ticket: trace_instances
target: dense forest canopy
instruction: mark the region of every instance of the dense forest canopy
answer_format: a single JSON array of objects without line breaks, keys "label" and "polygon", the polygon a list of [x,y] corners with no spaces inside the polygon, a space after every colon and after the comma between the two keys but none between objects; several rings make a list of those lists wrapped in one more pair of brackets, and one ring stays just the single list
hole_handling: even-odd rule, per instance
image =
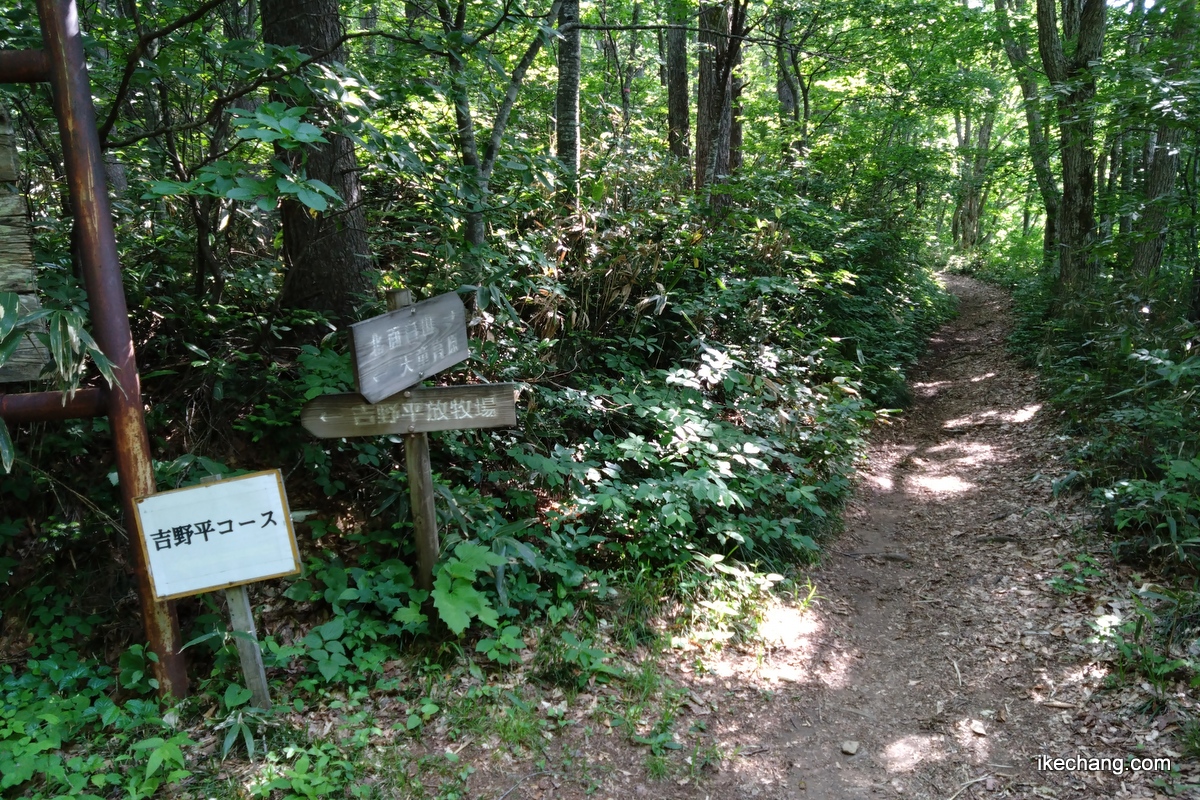
[{"label": "dense forest canopy", "polygon": [[[682,597],[708,581],[794,576],[835,528],[868,427],[911,403],[905,372],[952,308],[933,271],[970,270],[1014,289],[1022,315],[1016,348],[1044,371],[1046,396],[1083,444],[1054,490],[1091,492],[1125,557],[1188,572],[1200,556],[1200,423],[1193,404],[1200,371],[1200,97],[1196,0],[996,0],[991,4],[937,0],[728,0],[687,4],[678,0],[411,0],[92,0],[78,6],[160,490],[254,469],[282,468],[302,539],[303,578],[264,585],[273,607],[303,609],[311,634],[268,639],[268,664],[299,698],[338,686],[367,687],[397,652],[433,641],[467,642],[489,670],[518,663],[527,624],[558,632],[649,574],[660,594]],[[0,579],[7,584],[0,623],[11,648],[95,673],[97,703],[107,692],[150,693],[153,665],[136,622],[107,421],[0,425]],[[355,391],[348,324],[384,312],[383,291],[404,287],[420,300],[457,291],[469,310],[471,359],[433,378],[432,384],[521,383],[519,427],[436,433],[431,450],[443,554],[432,593],[416,587],[407,478],[399,436],[316,440],[299,426],[301,406],[320,395]],[[29,199],[38,294],[48,313],[54,389],[100,384],[112,373],[85,335],[87,311],[49,86],[0,87],[0,103],[11,115],[20,168],[11,189]],[[548,654],[553,680],[606,679],[602,658],[568,630]],[[11,0],[0,13],[0,47],[41,48],[35,3]],[[230,642],[216,636],[191,649],[199,689],[235,670]],[[177,604],[187,641],[224,628],[208,595]],[[0,364],[27,333],[11,294],[2,295]],[[61,768],[33,767],[10,781],[0,788],[56,793]],[[33,678],[5,666],[5,686]]]}]

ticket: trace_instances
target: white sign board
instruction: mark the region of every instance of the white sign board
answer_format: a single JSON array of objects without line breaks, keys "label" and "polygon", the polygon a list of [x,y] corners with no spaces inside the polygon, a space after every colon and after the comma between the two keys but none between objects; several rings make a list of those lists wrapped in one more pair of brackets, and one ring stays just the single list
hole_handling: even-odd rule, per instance
[{"label": "white sign board", "polygon": [[271,470],[153,495],[135,500],[137,526],[146,557],[154,593],[160,600],[191,595],[300,572],[300,563],[281,473]]}]

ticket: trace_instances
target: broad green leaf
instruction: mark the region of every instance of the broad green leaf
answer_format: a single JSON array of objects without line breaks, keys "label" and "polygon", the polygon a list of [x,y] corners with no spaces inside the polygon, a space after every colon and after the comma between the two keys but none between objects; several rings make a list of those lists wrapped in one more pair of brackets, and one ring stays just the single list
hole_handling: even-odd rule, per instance
[{"label": "broad green leaf", "polygon": [[322,195],[303,187],[299,187],[296,192],[297,197],[303,204],[317,212],[322,212],[328,209],[328,203]]},{"label": "broad green leaf", "polygon": [[248,689],[237,684],[230,684],[227,688],[224,694],[224,700],[226,707],[231,709],[246,703],[252,696],[252,692]]},{"label": "broad green leaf", "polygon": [[14,331],[18,320],[20,311],[19,296],[12,292],[0,292],[0,340],[7,338],[10,333]]}]

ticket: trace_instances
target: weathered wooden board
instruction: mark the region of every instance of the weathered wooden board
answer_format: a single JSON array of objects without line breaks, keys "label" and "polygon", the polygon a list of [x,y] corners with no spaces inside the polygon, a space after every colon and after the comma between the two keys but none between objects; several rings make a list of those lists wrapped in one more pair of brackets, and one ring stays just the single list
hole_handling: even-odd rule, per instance
[{"label": "weathered wooden board", "polygon": [[[34,336],[32,331],[27,330],[23,341],[0,369],[0,383],[18,382],[38,379],[43,367],[49,362],[49,352],[39,339]],[[22,313],[30,313],[41,308],[40,302],[36,295],[23,293],[20,297],[20,305]],[[44,325],[39,325],[37,330],[44,331]]]},{"label": "weathered wooden board", "polygon": [[415,387],[375,404],[366,403],[359,394],[336,394],[317,397],[304,406],[301,416],[302,426],[318,438],[334,438],[426,432],[459,429],[516,426],[515,400],[519,384],[499,383],[445,387]]},{"label": "weathered wooden board", "polygon": [[24,196],[6,191],[8,187],[0,185],[0,291],[15,292],[33,292],[36,288],[34,275],[31,234]]},{"label": "weathered wooden board", "polygon": [[[15,184],[17,177],[17,153],[8,112],[0,106],[0,292],[18,292],[22,312],[27,313],[39,309],[41,305],[35,293],[36,285],[32,251],[32,240],[25,198],[19,193]],[[23,341],[0,369],[0,383],[36,380],[50,357],[48,351],[31,333],[27,333]],[[37,329],[45,330],[43,324]]]},{"label": "weathered wooden board", "polygon": [[377,403],[467,358],[469,354],[464,305],[457,294],[451,292],[351,325],[352,347],[358,392],[370,403]]},{"label": "weathered wooden board", "polygon": [[17,154],[14,134],[11,124],[11,119],[8,112],[4,107],[0,105],[0,182],[15,182],[17,178]]}]

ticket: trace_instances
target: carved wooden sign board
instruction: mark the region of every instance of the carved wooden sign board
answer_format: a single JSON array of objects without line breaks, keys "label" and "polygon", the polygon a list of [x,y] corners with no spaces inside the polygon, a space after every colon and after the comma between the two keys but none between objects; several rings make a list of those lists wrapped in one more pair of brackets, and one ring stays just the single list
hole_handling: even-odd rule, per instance
[{"label": "carved wooden sign board", "polygon": [[319,396],[305,405],[301,415],[301,425],[318,438],[334,438],[416,433],[460,429],[516,426],[515,398],[518,385],[513,383],[489,384],[443,387],[415,387],[375,404],[366,403],[359,394],[338,394]]},{"label": "carved wooden sign board", "polygon": [[[0,292],[13,292],[18,294],[22,314],[38,310],[41,306],[37,296],[33,261],[31,233],[25,199],[17,189],[18,165],[15,138],[7,111],[0,105]],[[31,333],[27,333],[20,344],[4,365],[0,366],[0,383],[34,380],[38,378],[49,357],[48,350]]]},{"label": "carved wooden sign board", "polygon": [[357,390],[370,403],[378,403],[469,357],[464,304],[456,293],[450,292],[355,324],[350,327]]}]

